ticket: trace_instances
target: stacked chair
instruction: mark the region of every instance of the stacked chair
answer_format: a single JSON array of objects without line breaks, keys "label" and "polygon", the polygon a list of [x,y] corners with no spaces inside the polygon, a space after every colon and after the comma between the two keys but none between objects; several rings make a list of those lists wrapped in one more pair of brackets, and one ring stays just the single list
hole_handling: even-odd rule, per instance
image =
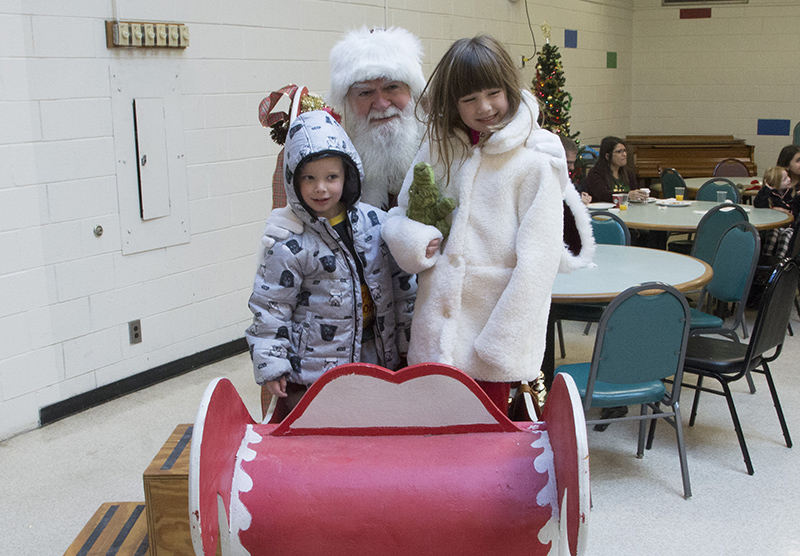
[{"label": "stacked chair", "polygon": [[740,205],[720,204],[711,209],[703,216],[698,224],[694,240],[679,240],[668,242],[668,250],[692,256],[710,264],[719,241],[723,234],[731,225],[742,221],[746,222],[749,220],[746,212]]}]

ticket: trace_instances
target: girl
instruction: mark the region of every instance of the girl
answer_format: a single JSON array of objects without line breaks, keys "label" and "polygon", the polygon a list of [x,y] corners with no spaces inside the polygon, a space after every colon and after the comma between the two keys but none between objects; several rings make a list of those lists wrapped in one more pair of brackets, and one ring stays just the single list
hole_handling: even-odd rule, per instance
[{"label": "girl", "polygon": [[[753,200],[754,208],[770,208],[792,215],[795,202],[795,188],[791,183],[791,178],[787,168],[776,166],[769,169],[764,175],[763,186]],[[774,255],[782,258],[786,256],[793,233],[793,227],[773,229],[764,232],[762,254],[767,256]]]},{"label": "girl", "polygon": [[638,190],[638,184],[634,172],[627,165],[627,149],[623,140],[609,135],[601,141],[597,163],[592,167],[587,176],[582,195],[583,201],[587,204],[594,202],[612,202],[614,193],[629,193],[630,199],[634,201],[647,201],[647,193]]},{"label": "girl", "polygon": [[[564,150],[558,137],[539,127],[537,102],[527,90],[522,90],[514,63],[504,48],[489,35],[455,41],[436,67],[426,87],[430,111],[425,138],[413,164],[423,161],[432,164],[440,193],[457,201],[446,240],[436,228],[406,218],[413,167],[406,177],[397,207],[391,210],[383,231],[387,244],[402,270],[418,274],[418,293],[408,355],[410,364],[431,361],[454,365],[478,381],[497,406],[506,412],[510,382],[537,379],[545,345],[551,288],[557,272],[590,264],[594,249],[588,213],[569,180]],[[563,244],[564,199],[571,208],[580,239],[573,255]]]}]

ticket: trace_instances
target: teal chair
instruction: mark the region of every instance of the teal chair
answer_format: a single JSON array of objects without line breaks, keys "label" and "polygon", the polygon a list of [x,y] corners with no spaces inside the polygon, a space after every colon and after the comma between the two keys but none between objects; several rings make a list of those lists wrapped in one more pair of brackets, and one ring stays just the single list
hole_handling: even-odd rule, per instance
[{"label": "teal chair", "polygon": [[[598,322],[606,305],[605,303],[571,303],[569,304],[552,304],[551,311],[555,319],[560,351],[562,360],[566,355],[563,334],[562,320],[569,320],[587,323],[583,334],[587,336],[592,322]],[[593,235],[597,244],[626,245],[631,245],[631,234],[624,221],[615,214],[605,211],[591,211],[591,222]]]},{"label": "teal chair", "polygon": [[661,176],[662,198],[666,199],[675,197],[675,187],[686,187],[685,181],[675,168],[669,168],[661,171]]},{"label": "teal chair", "polygon": [[[587,425],[627,420],[639,420],[637,457],[643,457],[647,422],[662,418],[675,427],[685,499],[691,497],[691,491],[679,402],[684,360],[689,333],[690,311],[685,297],[672,286],[650,281],[628,289],[615,298],[606,308],[600,320],[591,362],[558,366],[555,372],[569,374],[575,380],[586,412],[590,409],[640,405],[640,414],[586,421]],[[670,377],[676,385],[668,389],[663,379]],[[652,444],[652,436],[648,441],[648,449]]]},{"label": "teal chair", "polygon": [[725,191],[727,199],[735,203],[740,203],[740,192],[734,183],[727,179],[722,177],[718,177],[709,180],[702,185],[699,189],[696,196],[696,200],[701,201],[708,201],[717,202],[717,191]]},{"label": "teal chair", "polygon": [[[696,308],[691,308],[691,334],[713,333],[728,336],[737,341],[736,329],[741,327],[744,338],[748,336],[744,313],[747,299],[760,256],[760,237],[754,226],[748,222],[738,222],[730,226],[724,233],[718,244],[711,263],[713,274],[711,281],[705,285],[701,291]],[[725,328],[723,319],[703,310],[704,306],[710,308],[712,298],[722,303],[735,303],[737,307],[733,321],[730,327]]]},{"label": "teal chair", "polygon": [[749,220],[746,212],[740,205],[719,204],[707,211],[698,224],[695,238],[690,245],[685,245],[683,241],[676,241],[668,243],[668,250],[690,255],[711,265],[719,241],[724,233],[732,225],[736,223]]},{"label": "teal chair", "polygon": [[591,220],[592,230],[596,243],[600,244],[619,245],[631,245],[631,234],[625,222],[615,214],[607,211],[592,211],[591,216]]}]

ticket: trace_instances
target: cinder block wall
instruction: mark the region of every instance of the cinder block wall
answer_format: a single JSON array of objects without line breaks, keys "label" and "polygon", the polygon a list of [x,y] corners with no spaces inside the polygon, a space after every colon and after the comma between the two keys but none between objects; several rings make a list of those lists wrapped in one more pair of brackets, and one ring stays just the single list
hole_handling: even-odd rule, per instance
[{"label": "cinder block wall", "polygon": [[[312,92],[325,93],[328,81],[328,51],[345,31],[354,27],[402,25],[420,36],[426,49],[426,75],[453,40],[487,31],[502,39],[516,58],[534,54],[524,3],[505,0],[252,0],[223,4],[207,0],[159,2],[76,0],[68,2],[5,2],[0,7],[0,205],[0,439],[37,426],[40,408],[241,337],[251,317],[247,307],[261,231],[271,203],[271,176],[277,149],[257,120],[257,105],[266,94],[291,82],[306,84]],[[182,242],[124,255],[127,232],[123,224],[126,208],[119,194],[124,164],[118,150],[127,140],[114,117],[116,93],[111,74],[144,69],[146,82],[163,67],[176,72],[184,150],[188,237]],[[574,95],[572,123],[586,141],[596,141],[607,133],[628,134],[632,76],[633,0],[527,0],[538,46],[543,41],[539,25],[545,20],[553,27],[553,43],[561,48],[569,91]],[[189,25],[192,43],[186,50],[108,50],[103,22],[116,16],[123,20],[180,22]],[[141,319],[143,342],[129,344],[128,321]],[[564,48],[564,28],[578,30],[578,48]],[[619,68],[610,71],[605,64],[607,50],[619,52]],[[521,71],[527,84],[534,76],[535,62]],[[98,225],[104,229],[100,238],[92,233]]]},{"label": "cinder block wall", "polygon": [[800,121],[800,99],[797,74],[794,68],[800,52],[797,29],[800,25],[800,3],[796,0],[751,0],[747,3],[712,5],[711,18],[681,19],[679,7],[661,7],[661,0],[634,0],[632,83],[630,108],[632,132],[643,134],[731,134],[754,146],[759,175],[775,164],[780,149],[793,141],[789,136],[757,135],[758,119],[790,119],[791,129]]}]

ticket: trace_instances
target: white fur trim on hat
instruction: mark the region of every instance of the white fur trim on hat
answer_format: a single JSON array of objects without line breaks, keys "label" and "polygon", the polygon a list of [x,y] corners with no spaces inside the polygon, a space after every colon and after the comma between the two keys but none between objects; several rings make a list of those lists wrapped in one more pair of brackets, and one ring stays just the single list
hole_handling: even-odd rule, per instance
[{"label": "white fur trim on hat", "polygon": [[342,109],[347,92],[354,83],[382,78],[404,82],[409,85],[413,98],[418,99],[424,88],[426,82],[421,68],[422,46],[418,38],[407,30],[397,27],[370,30],[365,27],[360,30],[349,31],[332,49],[330,55],[330,69],[331,75],[330,90],[326,98],[327,102],[337,108]]}]

